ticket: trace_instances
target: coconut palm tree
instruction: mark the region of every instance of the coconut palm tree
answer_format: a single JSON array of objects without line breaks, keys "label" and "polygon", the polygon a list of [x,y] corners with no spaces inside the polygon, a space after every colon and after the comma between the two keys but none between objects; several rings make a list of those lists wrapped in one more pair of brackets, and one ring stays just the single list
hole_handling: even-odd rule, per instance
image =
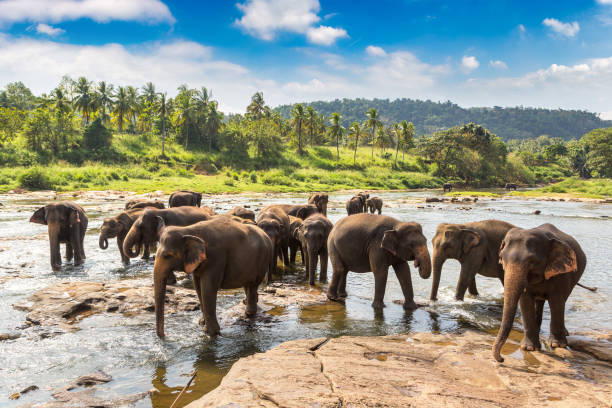
[{"label": "coconut palm tree", "polygon": [[313,136],[318,126],[317,119],[317,113],[313,107],[310,105],[306,108],[305,121],[304,125],[308,129],[310,141],[310,145],[312,146],[314,145]]},{"label": "coconut palm tree", "polygon": [[[193,93],[193,97],[194,107],[196,111],[197,121],[199,123],[199,127],[201,131],[200,136],[202,142],[204,142],[208,127],[208,122],[209,108],[210,100],[212,96],[212,92],[209,92],[204,86],[199,90],[195,90]],[[211,145],[210,135],[209,136],[209,149]]]},{"label": "coconut palm tree", "polygon": [[114,106],[113,112],[116,118],[117,125],[120,132],[123,132],[123,126],[131,111],[131,108],[128,93],[125,87],[119,86],[116,94],[116,98]]},{"label": "coconut palm tree", "polygon": [[402,140],[402,132],[401,127],[399,123],[394,123],[392,127],[393,134],[395,135],[396,141],[396,152],[394,166],[398,165],[397,164],[397,160],[400,144],[401,146]]},{"label": "coconut palm tree", "polygon": [[355,139],[354,158],[354,164],[356,164],[356,155],[359,142],[359,140],[363,132],[363,131],[366,127],[364,124],[363,128],[359,123],[355,121],[349,126],[348,131],[348,136],[353,138]]},{"label": "coconut palm tree", "polygon": [[372,145],[372,160],[373,158],[374,149],[375,141],[375,137],[374,133],[376,129],[382,125],[382,123],[379,119],[378,111],[374,108],[370,108],[366,113],[368,118],[365,123],[365,126],[370,129],[370,137]]},{"label": "coconut palm tree", "polygon": [[339,141],[343,136],[345,132],[345,128],[341,124],[341,115],[337,112],[331,113],[330,120],[331,125],[329,128],[329,133],[332,138],[336,140],[337,150],[337,160],[339,160]]},{"label": "coconut palm tree", "polygon": [[415,130],[414,126],[412,122],[408,122],[405,120],[403,120],[400,125],[402,138],[403,148],[403,154],[402,161],[404,161],[405,153],[405,149],[409,149],[414,147],[414,136]]},{"label": "coconut palm tree", "polygon": [[208,114],[206,124],[207,131],[209,139],[209,151],[213,150],[212,149],[212,144],[213,138],[216,138],[222,125],[223,115],[222,113],[218,111],[218,105],[217,101],[210,101],[207,108]]},{"label": "coconut palm tree", "polygon": [[161,128],[162,138],[162,151],[161,155],[163,159],[165,156],[165,150],[166,128],[166,117],[168,109],[167,102],[167,93],[159,93],[159,103],[158,108],[159,106],[158,112],[161,119],[161,123],[162,129]]},{"label": "coconut palm tree", "polygon": [[94,106],[94,97],[93,93],[91,89],[91,82],[84,77],[81,77],[77,80],[74,91],[75,95],[73,102],[76,110],[80,111],[86,124],[88,124],[90,119],[90,115],[91,111]]},{"label": "coconut palm tree", "polygon": [[302,129],[304,122],[306,119],[306,115],[304,107],[300,104],[296,104],[293,109],[291,113],[292,113],[292,121],[297,133],[298,139],[298,151],[300,155],[304,153],[302,142]]},{"label": "coconut palm tree", "polygon": [[129,117],[132,127],[132,129],[136,129],[136,119],[140,109],[138,90],[132,86],[127,86],[126,89],[127,99],[129,107]]},{"label": "coconut palm tree", "polygon": [[104,80],[98,83],[96,92],[94,96],[94,104],[99,110],[101,121],[105,124],[108,118],[107,111],[112,109],[113,99],[113,84],[107,84]]},{"label": "coconut palm tree", "polygon": [[158,97],[158,93],[156,91],[155,85],[151,82],[147,82],[144,87],[143,85],[141,97],[143,101],[148,103],[152,105],[153,104],[157,101]]},{"label": "coconut palm tree", "polygon": [[184,147],[187,148],[188,144],[190,131],[197,126],[196,109],[193,96],[194,91],[183,85],[178,88],[179,92],[174,101],[176,105],[177,119],[177,125],[184,137]]},{"label": "coconut palm tree", "polygon": [[253,119],[258,120],[262,118],[266,113],[266,109],[265,102],[263,98],[263,92],[256,92],[251,99],[251,103],[247,107],[247,114]]}]

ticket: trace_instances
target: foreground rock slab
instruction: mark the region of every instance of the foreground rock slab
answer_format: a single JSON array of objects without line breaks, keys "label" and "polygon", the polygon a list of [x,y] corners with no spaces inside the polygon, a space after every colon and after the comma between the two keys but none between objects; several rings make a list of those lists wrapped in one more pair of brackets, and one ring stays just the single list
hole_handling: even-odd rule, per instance
[{"label": "foreground rock slab", "polygon": [[[593,355],[577,351],[564,350],[560,353],[540,352],[536,353],[520,352],[517,343],[506,343],[506,362],[499,364],[491,357],[492,336],[474,332],[468,332],[458,335],[441,335],[422,333],[409,335],[378,337],[342,337],[334,339],[311,339],[286,342],[267,352],[240,359],[232,368],[218,387],[197,401],[189,404],[187,408],[220,407],[409,407],[514,407],[518,406],[541,407],[609,407],[611,402],[612,364],[598,359]],[[609,349],[612,345],[608,342],[601,346]]]}]

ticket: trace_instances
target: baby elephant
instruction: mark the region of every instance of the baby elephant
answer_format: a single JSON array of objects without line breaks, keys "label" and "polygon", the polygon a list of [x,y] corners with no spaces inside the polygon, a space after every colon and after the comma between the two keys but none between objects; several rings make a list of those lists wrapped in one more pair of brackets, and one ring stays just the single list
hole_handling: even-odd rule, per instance
[{"label": "baby elephant", "polygon": [[417,223],[403,222],[391,217],[364,213],[346,217],[337,222],[329,236],[327,245],[333,270],[333,276],[328,288],[327,297],[333,301],[346,296],[346,276],[350,270],[358,273],[373,272],[375,281],[375,293],[372,307],[382,309],[389,266],[393,266],[405,298],[404,309],[412,310],[417,307],[413,299],[413,292],[408,261],[413,261],[423,279],[429,278],[431,271],[431,261],[427,245],[427,240],[423,234],[421,225]]},{"label": "baby elephant", "polygon": [[165,205],[161,201],[157,200],[134,199],[127,202],[124,209],[126,210],[140,208],[152,207],[160,209],[164,209]]},{"label": "baby elephant", "polygon": [[[119,250],[122,262],[126,265],[130,263],[130,258],[124,253],[123,246],[124,240],[133,224],[142,214],[144,210],[143,208],[133,208],[122,212],[118,215],[114,217],[105,218],[100,230],[99,241],[99,247],[104,250],[108,248],[108,239],[116,237]],[[147,241],[144,245],[143,259],[149,259],[150,245]]]},{"label": "baby elephant", "polygon": [[169,207],[192,206],[199,207],[201,206],[202,194],[191,191],[185,190],[181,190],[171,194],[169,198]]},{"label": "baby elephant", "polygon": [[306,255],[305,264],[308,272],[310,285],[314,285],[317,263],[320,256],[321,268],[319,279],[320,282],[325,282],[327,279],[328,253],[327,248],[327,239],[334,225],[322,214],[314,214],[304,220],[298,231],[299,238],[303,251]]},{"label": "baby elephant", "polygon": [[88,219],[83,208],[73,202],[66,201],[46,205],[36,210],[29,220],[30,222],[37,223],[48,226],[48,232],[49,236],[51,265],[53,270],[59,270],[62,264],[60,250],[60,243],[66,243],[66,259],[70,260],[74,257],[74,265],[79,265],[83,263],[86,258],[83,245],[84,238],[88,223]]},{"label": "baby elephant", "polygon": [[381,215],[383,202],[381,198],[377,197],[371,197],[366,200],[366,205],[370,212],[370,213],[374,214],[376,210],[380,216],[380,213]]},{"label": "baby elephant", "polygon": [[577,240],[548,223],[532,229],[513,228],[507,232],[499,251],[499,261],[504,267],[504,301],[502,322],[493,347],[493,356],[498,362],[503,362],[500,352],[510,332],[519,302],[525,333],[520,347],[526,350],[540,349],[539,335],[543,312],[544,302],[548,301],[551,315],[549,344],[553,348],[567,346],[566,331],[564,323],[565,302],[583,274],[586,264],[586,257]]}]

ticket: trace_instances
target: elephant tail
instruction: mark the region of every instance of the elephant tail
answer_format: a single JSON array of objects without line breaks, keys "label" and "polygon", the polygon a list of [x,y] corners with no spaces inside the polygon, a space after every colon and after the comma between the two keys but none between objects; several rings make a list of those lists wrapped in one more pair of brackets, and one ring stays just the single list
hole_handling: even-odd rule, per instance
[{"label": "elephant tail", "polygon": [[596,287],[590,287],[582,284],[578,282],[577,285],[578,286],[579,286],[583,288],[593,292],[597,291],[598,288]]}]

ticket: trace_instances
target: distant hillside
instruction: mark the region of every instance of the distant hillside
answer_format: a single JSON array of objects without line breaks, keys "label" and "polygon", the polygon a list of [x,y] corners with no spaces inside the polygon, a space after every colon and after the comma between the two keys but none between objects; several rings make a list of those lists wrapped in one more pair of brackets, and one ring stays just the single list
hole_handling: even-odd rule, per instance
[{"label": "distant hillside", "polygon": [[[328,102],[320,101],[304,104],[313,106],[318,112],[328,116],[333,112],[338,112],[342,115],[344,127],[355,121],[362,122],[366,120],[365,112],[372,106],[379,111],[383,123],[388,124],[405,120],[411,121],[416,125],[417,135],[445,129],[470,122],[481,124],[505,140],[534,138],[544,134],[566,140],[577,138],[594,129],[612,126],[612,121],[604,121],[592,112],[572,110],[556,110],[518,107],[512,108],[463,108],[449,101],[444,103],[406,99],[398,99],[391,101],[387,99],[378,99],[370,100],[361,98],[336,100]],[[276,108],[284,117],[288,118],[293,105],[283,105]]]}]

